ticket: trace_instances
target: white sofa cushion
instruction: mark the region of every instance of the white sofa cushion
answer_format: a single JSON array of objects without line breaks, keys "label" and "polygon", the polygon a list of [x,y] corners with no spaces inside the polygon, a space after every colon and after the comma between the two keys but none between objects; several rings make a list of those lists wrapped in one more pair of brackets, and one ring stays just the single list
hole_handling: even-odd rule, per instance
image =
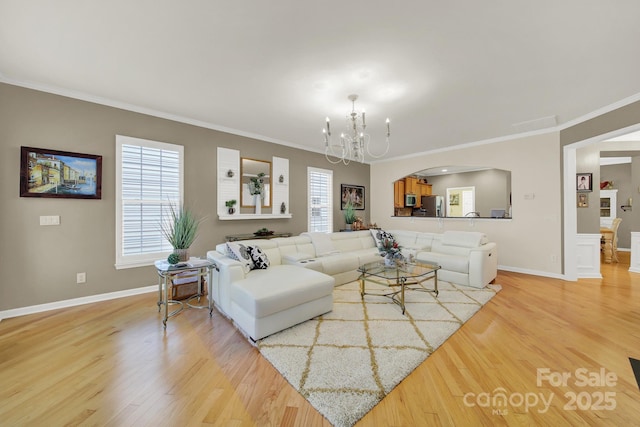
[{"label": "white sofa cushion", "polygon": [[480,232],[458,231],[445,231],[441,237],[442,244],[448,246],[453,246],[467,248],[475,248],[487,243],[489,242],[486,234]]},{"label": "white sofa cushion", "polygon": [[288,263],[296,263],[303,260],[309,260],[314,258],[314,256],[310,254],[306,253],[293,253],[291,254],[283,255],[282,258],[285,264]]},{"label": "white sofa cushion", "polygon": [[258,319],[331,294],[336,280],[332,277],[313,270],[300,268],[292,265],[278,265],[265,270],[254,270],[243,279],[232,284],[231,299],[246,312]]},{"label": "white sofa cushion", "polygon": [[294,256],[298,254],[306,254],[306,259],[315,258],[316,256],[315,249],[309,236],[291,236],[293,237],[276,238],[270,240],[277,245],[282,258],[282,263],[286,263],[284,257],[289,255]]},{"label": "white sofa cushion", "polygon": [[359,259],[357,255],[353,253],[342,253],[338,254],[316,259],[322,264],[322,272],[326,274],[333,275],[339,274],[339,273],[357,270],[359,266]]},{"label": "white sofa cushion", "polygon": [[469,273],[469,257],[465,256],[446,254],[442,253],[421,251],[417,255],[417,260],[424,263],[435,265],[439,265],[443,270],[447,270],[465,274]]},{"label": "white sofa cushion", "polygon": [[310,232],[304,234],[310,237],[314,247],[316,255],[320,257],[331,255],[339,252],[337,248],[334,246],[331,234],[322,232]]}]

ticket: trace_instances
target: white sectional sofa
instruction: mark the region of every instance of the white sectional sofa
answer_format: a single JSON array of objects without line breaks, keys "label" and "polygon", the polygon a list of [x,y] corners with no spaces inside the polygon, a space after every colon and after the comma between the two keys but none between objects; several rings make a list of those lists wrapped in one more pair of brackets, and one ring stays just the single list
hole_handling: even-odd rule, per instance
[{"label": "white sectional sofa", "polygon": [[[332,291],[334,286],[356,280],[359,275],[357,269],[361,264],[381,260],[376,244],[371,231],[356,231],[341,233],[304,233],[299,236],[266,240],[249,240],[232,243],[259,248],[269,260],[269,266],[265,269],[249,269],[241,262],[231,257],[226,243],[217,245],[216,249],[208,252],[206,256],[218,266],[214,275],[212,294],[216,307],[252,339],[256,340],[332,310]],[[404,255],[424,262],[441,265],[437,278],[454,283],[481,288],[493,281],[497,273],[497,248],[483,233],[448,231],[442,234],[397,230],[388,230],[400,244]]]}]

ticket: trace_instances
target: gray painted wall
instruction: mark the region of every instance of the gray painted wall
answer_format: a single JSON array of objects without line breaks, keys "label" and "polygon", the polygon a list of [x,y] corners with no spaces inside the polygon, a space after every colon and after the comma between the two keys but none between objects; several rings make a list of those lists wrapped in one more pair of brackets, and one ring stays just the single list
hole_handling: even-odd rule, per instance
[{"label": "gray painted wall", "polygon": [[[0,206],[0,270],[3,274],[3,282],[0,288],[0,310],[5,310],[157,284],[155,270],[152,266],[119,270],[115,270],[115,135],[119,134],[183,145],[185,149],[185,200],[199,214],[208,216],[192,249],[192,255],[203,256],[228,234],[251,232],[262,227],[299,234],[307,229],[306,175],[308,166],[334,170],[334,230],[344,228],[344,222],[339,203],[340,183],[365,186],[367,199],[373,195],[369,184],[370,166],[360,164],[332,165],[320,154],[159,118],[10,85],[0,83],[0,145],[2,149],[0,160],[3,178],[0,183],[2,202]],[[240,150],[242,156],[265,159],[277,156],[289,159],[290,175],[290,209],[293,219],[263,220],[219,221],[216,214],[216,154],[218,145]],[[28,146],[103,155],[102,200],[26,198],[19,198],[20,146]],[[61,215],[61,226],[39,226],[39,218],[43,215]],[[87,272],[87,284],[76,284],[76,272]],[[358,212],[369,221],[369,201],[366,210]],[[324,146],[318,134],[318,148]]]},{"label": "gray painted wall", "polygon": [[589,207],[585,207],[577,208],[577,233],[599,233],[599,223],[600,219],[599,212],[599,193],[600,171],[600,150],[597,144],[591,144],[576,150],[576,173],[592,173],[592,179],[593,191],[586,193],[588,199]]}]

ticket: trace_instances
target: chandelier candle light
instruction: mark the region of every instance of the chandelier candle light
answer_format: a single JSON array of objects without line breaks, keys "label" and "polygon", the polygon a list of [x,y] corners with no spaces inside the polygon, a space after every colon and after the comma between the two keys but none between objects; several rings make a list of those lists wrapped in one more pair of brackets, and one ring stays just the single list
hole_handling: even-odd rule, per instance
[{"label": "chandelier candle light", "polygon": [[355,108],[355,102],[358,98],[358,94],[352,94],[347,97],[352,103],[352,112],[346,116],[347,124],[347,129],[340,135],[340,144],[333,144],[331,140],[330,118],[326,117],[326,126],[323,130],[325,145],[325,156],[328,161],[333,164],[341,163],[348,165],[352,160],[364,163],[365,159],[365,154],[373,158],[380,158],[387,154],[390,145],[389,141],[390,133],[390,121],[388,117],[386,120],[386,149],[381,155],[374,155],[370,150],[370,135],[365,132],[366,126],[365,113],[364,109],[360,114]]}]

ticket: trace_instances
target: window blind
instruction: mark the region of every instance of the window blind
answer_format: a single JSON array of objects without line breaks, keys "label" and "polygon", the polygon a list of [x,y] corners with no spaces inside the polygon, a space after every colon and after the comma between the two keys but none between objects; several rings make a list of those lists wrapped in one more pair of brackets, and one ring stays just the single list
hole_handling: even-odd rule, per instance
[{"label": "window blind", "polygon": [[183,146],[125,137],[118,137],[118,191],[117,216],[118,220],[117,253],[116,266],[135,266],[148,264],[156,259],[163,257],[173,249],[162,234],[160,227],[162,221],[169,217],[169,205],[180,206],[182,201],[182,180]]},{"label": "window blind", "polygon": [[313,232],[333,232],[332,203],[332,171],[323,169],[313,168],[308,168],[308,193],[309,197],[308,204],[309,208],[308,213],[308,231]]}]

